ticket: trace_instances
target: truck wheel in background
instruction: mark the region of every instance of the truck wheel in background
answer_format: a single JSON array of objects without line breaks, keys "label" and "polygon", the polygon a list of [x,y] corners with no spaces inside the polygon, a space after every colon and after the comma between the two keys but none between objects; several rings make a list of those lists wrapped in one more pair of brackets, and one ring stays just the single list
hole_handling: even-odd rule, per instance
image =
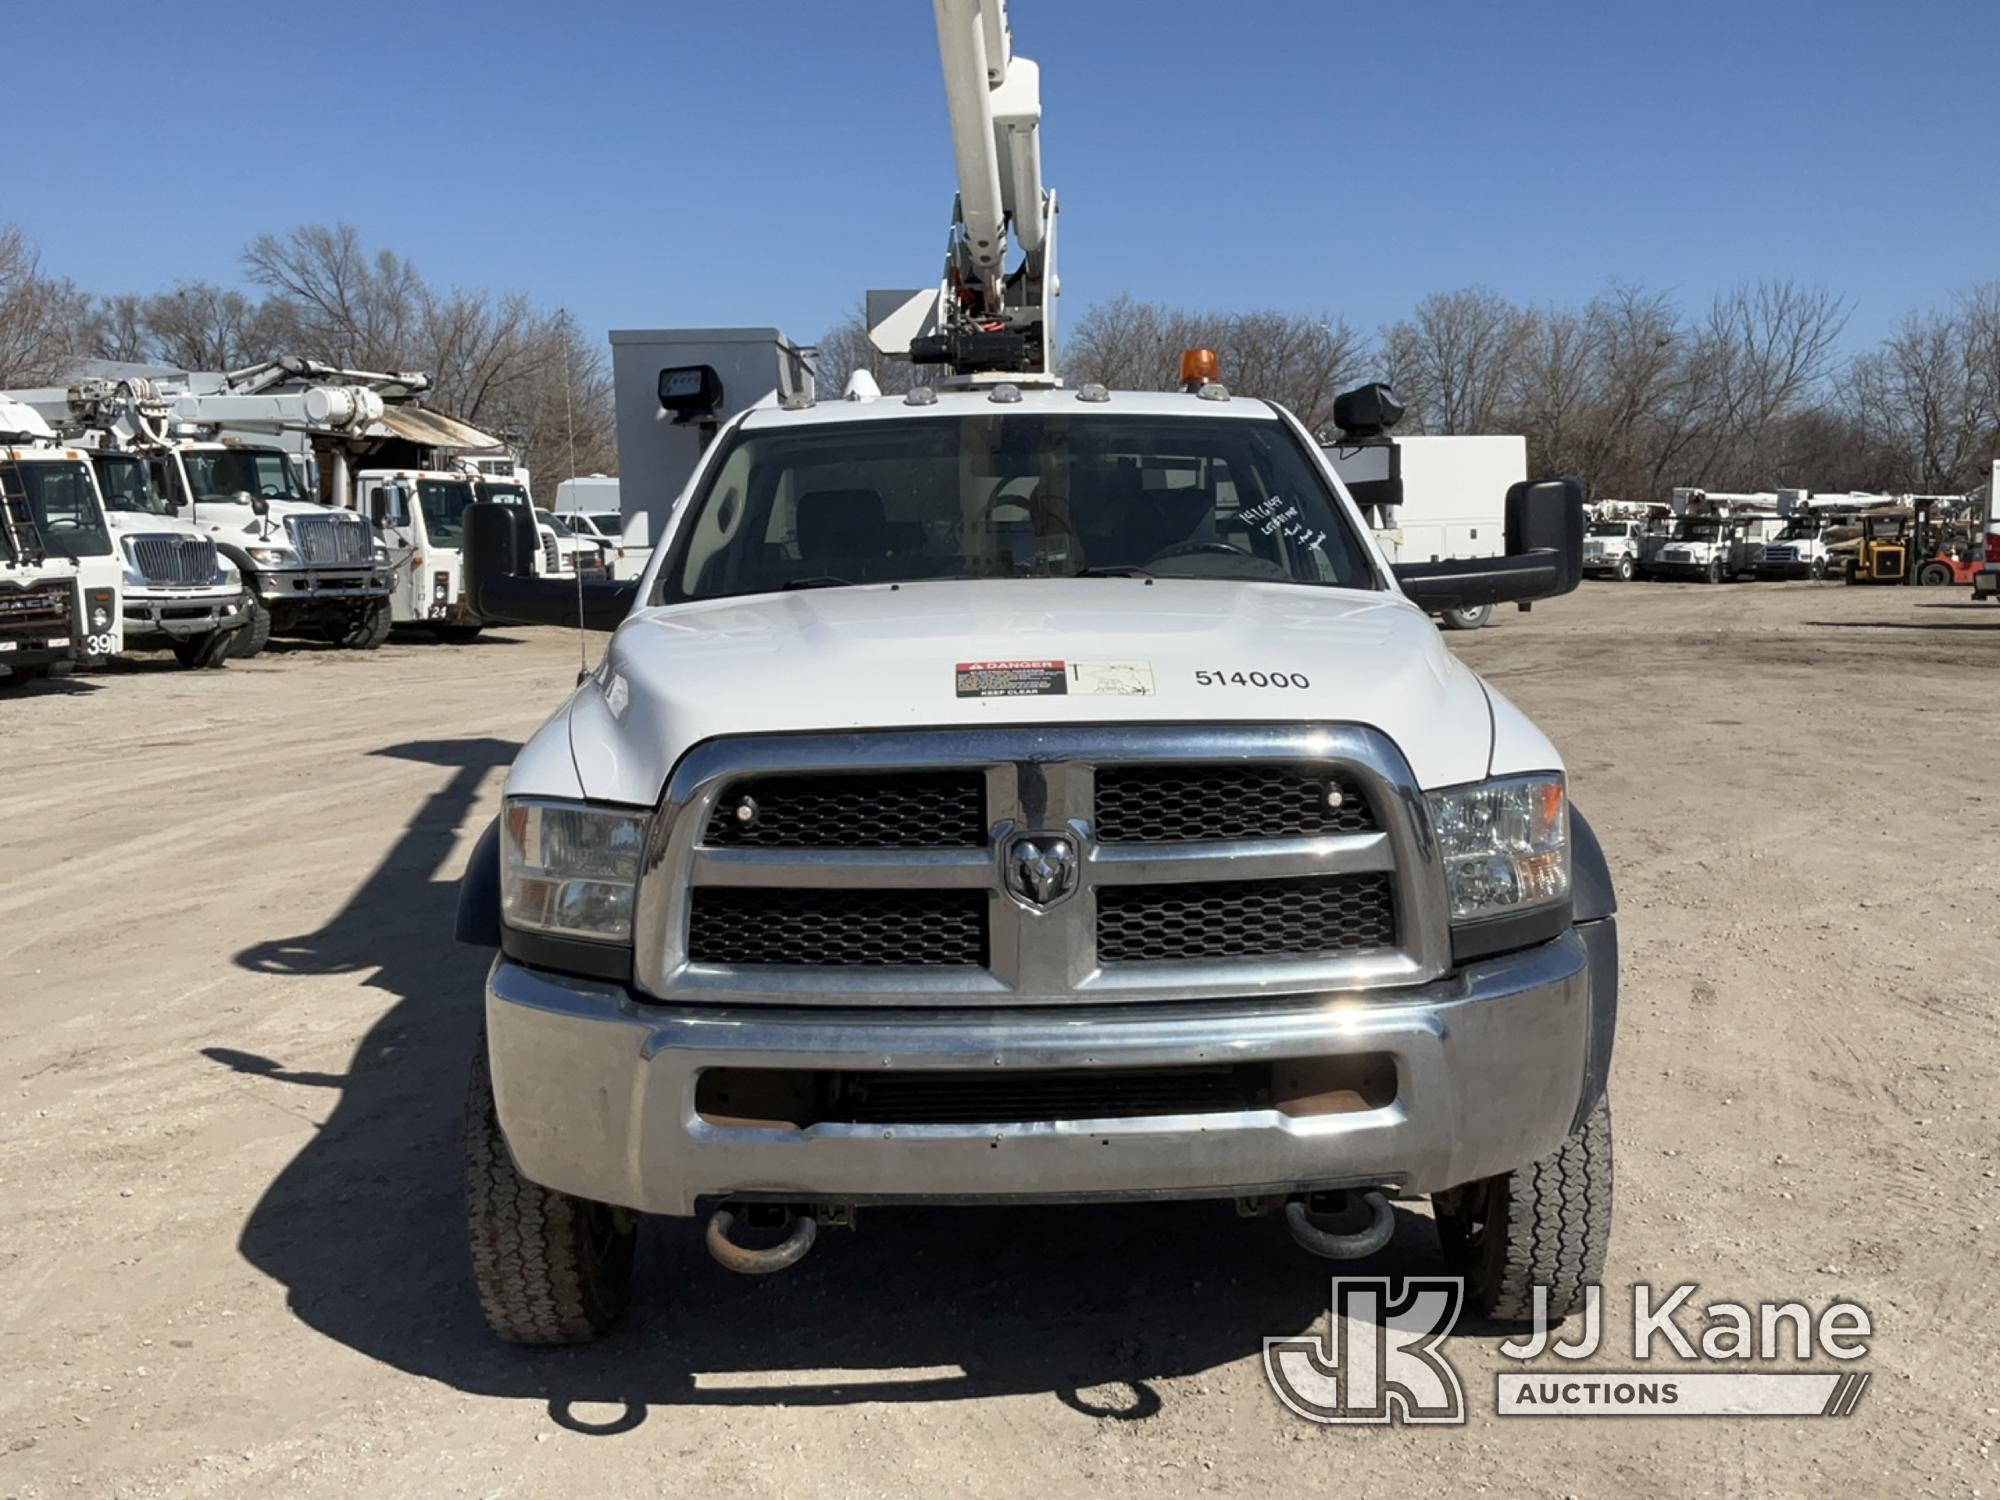
[{"label": "truck wheel in background", "polygon": [[464,1149],[466,1208],[474,1284],[483,1313],[492,1332],[511,1343],[543,1345],[583,1343],[606,1332],[621,1312],[629,1296],[637,1231],[635,1217],[604,1205],[537,1186],[519,1175],[497,1123],[484,1032],[479,1037],[466,1102]]},{"label": "truck wheel in background", "polygon": [[181,667],[193,669],[217,669],[223,667],[234,653],[234,635],[241,632],[216,631],[205,635],[176,639],[171,642],[172,653]]},{"label": "truck wheel in background", "polygon": [[1443,628],[1453,630],[1470,630],[1484,627],[1490,620],[1493,608],[1490,604],[1470,608],[1446,610],[1441,614],[1440,621]]},{"label": "truck wheel in background", "polygon": [[1634,559],[1627,556],[1621,557],[1615,568],[1614,576],[1618,582],[1631,582],[1637,577],[1637,567]]},{"label": "truck wheel in background", "polygon": [[1828,575],[1828,565],[1825,558],[1817,558],[1810,563],[1809,575],[1813,581],[1824,581]]},{"label": "truck wheel in background", "polygon": [[247,659],[260,653],[268,643],[272,630],[272,617],[268,608],[253,595],[248,601],[248,615],[246,621],[234,634],[231,649],[232,658]]},{"label": "truck wheel in background", "polygon": [[485,627],[481,624],[461,624],[451,625],[440,624],[429,627],[439,641],[451,643],[468,643],[477,639]]},{"label": "truck wheel in background", "polygon": [[1952,571],[1945,563],[1932,561],[1923,565],[1917,572],[1916,581],[1919,585],[1930,587],[1949,585],[1952,581]]},{"label": "truck wheel in background", "polygon": [[1478,1317],[1523,1322],[1533,1316],[1533,1287],[1546,1286],[1548,1318],[1558,1321],[1582,1306],[1585,1287],[1600,1282],[1611,1227],[1613,1196],[1612,1132],[1608,1099],[1602,1099],[1582,1126],[1556,1151],[1522,1168],[1432,1196],[1438,1231],[1449,1271],[1466,1279],[1467,1308]]},{"label": "truck wheel in background", "polygon": [[1703,581],[1709,584],[1718,584],[1724,581],[1725,573],[1722,561],[1718,558],[1710,561],[1704,573]]},{"label": "truck wheel in background", "polygon": [[384,599],[360,607],[343,624],[325,627],[325,635],[330,642],[345,649],[370,651],[377,649],[388,639],[393,623],[389,601]]}]

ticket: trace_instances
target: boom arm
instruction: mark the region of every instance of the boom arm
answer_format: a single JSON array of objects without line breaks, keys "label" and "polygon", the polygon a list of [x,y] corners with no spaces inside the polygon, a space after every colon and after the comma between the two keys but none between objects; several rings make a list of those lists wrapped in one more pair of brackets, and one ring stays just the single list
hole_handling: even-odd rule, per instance
[{"label": "boom arm", "polygon": [[[1055,363],[1053,301],[1058,289],[1054,256],[1056,197],[1042,183],[1039,71],[1035,63],[1013,53],[1005,0],[933,0],[958,186],[943,281],[936,292],[869,293],[870,337],[883,352],[948,366],[957,375],[1053,380]],[[1016,269],[1007,269],[1010,236],[1023,255]]]}]

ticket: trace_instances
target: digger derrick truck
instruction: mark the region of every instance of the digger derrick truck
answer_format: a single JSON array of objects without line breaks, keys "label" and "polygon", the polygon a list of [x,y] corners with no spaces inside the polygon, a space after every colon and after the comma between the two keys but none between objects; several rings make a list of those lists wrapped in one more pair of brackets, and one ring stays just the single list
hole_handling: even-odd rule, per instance
[{"label": "digger derrick truck", "polygon": [[[87,499],[103,520],[97,528],[77,518],[52,527],[43,515],[45,539],[70,551],[81,541],[84,555],[73,558],[85,590],[85,627],[79,665],[95,664],[123,652],[127,644],[167,649],[184,668],[224,666],[234,649],[247,616],[242,576],[209,536],[171,513],[152,482],[146,461],[137,455],[94,446],[100,434],[83,431],[74,446],[62,443],[62,466],[42,469],[39,489],[45,513],[54,495],[67,492],[79,506]],[[10,408],[41,431],[45,448],[54,450],[58,438],[41,413],[46,409],[64,421],[72,410],[68,392],[34,392],[34,403],[0,397],[0,408]]]},{"label": "digger derrick truck", "polygon": [[466,605],[461,554],[463,514],[479,498],[528,506],[528,494],[508,459],[504,475],[492,469],[497,460],[464,458],[500,448],[497,438],[418,403],[431,384],[424,373],[358,371],[290,356],[226,375],[201,397],[201,408],[234,432],[279,432],[304,441],[312,452],[321,502],[348,515],[367,518],[379,539],[380,577],[386,591],[378,627],[385,638],[392,625],[422,625],[443,640],[471,640],[484,628]]},{"label": "digger derrick truck", "polygon": [[[1032,83],[997,0],[936,0],[936,17],[961,183],[943,292],[900,325],[935,382],[886,398],[862,375],[831,401],[805,383],[757,400],[704,364],[659,369],[656,417],[707,436],[637,583],[535,578],[533,529],[517,507],[475,506],[466,517],[468,576],[481,617],[612,629],[604,657],[522,750],[461,883],[458,936],[493,950],[468,1096],[465,1171],[474,1286],[492,1329],[521,1343],[576,1342],[604,1331],[627,1298],[640,1220],[706,1213],[709,1253],[733,1271],[778,1272],[874,1205],[1207,1198],[1280,1219],[1302,1247],[1336,1259],[1375,1253],[1391,1238],[1394,1200],[1430,1197],[1446,1261],[1483,1317],[1566,1316],[1601,1273],[1613,1194],[1607,1073],[1618,997],[1615,910],[1608,868],[1550,741],[1446,648],[1426,612],[1554,597],[1577,586],[1584,523],[1574,482],[1516,483],[1505,498],[1501,555],[1391,564],[1314,438],[1289,412],[1205,378],[1196,391],[1131,392],[1057,382],[1045,305],[1055,282]],[[679,476],[637,472],[621,438],[621,467],[636,495]]]},{"label": "digger derrick truck", "polygon": [[[362,517],[314,501],[287,452],[275,442],[249,440],[224,432],[246,418],[240,393],[192,389],[190,376],[158,379],[86,379],[66,388],[21,394],[99,452],[129,454],[145,462],[149,490],[171,517],[207,538],[241,579],[247,595],[231,654],[254,656],[273,634],[309,636],[354,649],[377,648],[388,634],[388,579],[373,532]],[[266,431],[360,419],[366,392],[317,385],[262,402]]]}]

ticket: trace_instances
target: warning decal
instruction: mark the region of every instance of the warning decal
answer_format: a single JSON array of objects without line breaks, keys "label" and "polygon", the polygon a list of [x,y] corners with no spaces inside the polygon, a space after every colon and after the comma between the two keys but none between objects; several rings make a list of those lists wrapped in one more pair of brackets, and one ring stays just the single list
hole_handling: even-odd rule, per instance
[{"label": "warning decal", "polygon": [[955,664],[956,697],[963,698],[1026,696],[1153,696],[1155,688],[1151,662],[1115,661],[1014,660]]},{"label": "warning decal", "polygon": [[1067,691],[1065,664],[1062,660],[1021,660],[965,663],[958,663],[955,669],[956,697],[986,697],[1064,695]]}]

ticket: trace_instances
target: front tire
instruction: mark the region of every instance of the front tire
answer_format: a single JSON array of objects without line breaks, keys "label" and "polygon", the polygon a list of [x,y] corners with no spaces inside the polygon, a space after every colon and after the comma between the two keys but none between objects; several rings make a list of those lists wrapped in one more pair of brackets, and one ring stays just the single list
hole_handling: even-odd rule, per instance
[{"label": "front tire", "polygon": [[247,618],[234,634],[231,652],[233,659],[248,659],[261,653],[270,640],[273,624],[270,609],[252,594],[247,601]]},{"label": "front tire", "polygon": [[1918,570],[1916,581],[1920,586],[1933,587],[1946,586],[1952,583],[1952,572],[1949,566],[1941,562],[1933,561],[1925,564]]},{"label": "front tire", "polygon": [[1441,616],[1441,627],[1451,630],[1472,630],[1481,628],[1488,624],[1492,614],[1493,606],[1489,604],[1475,607],[1445,610]]},{"label": "front tire", "polygon": [[218,669],[224,666],[234,653],[233,635],[240,632],[216,631],[204,635],[174,639],[170,644],[173,655],[181,667],[188,669]]},{"label": "front tire", "polygon": [[1634,581],[1637,575],[1636,562],[1630,556],[1620,558],[1615,570],[1614,578],[1621,583]]},{"label": "front tire", "polygon": [[1704,577],[1705,582],[1712,585],[1719,584],[1724,581],[1724,568],[1720,559],[1712,559],[1705,570]]},{"label": "front tire", "polygon": [[326,637],[333,644],[347,650],[372,651],[381,647],[389,637],[393,623],[390,604],[385,598],[360,607],[343,624],[326,627]]},{"label": "front tire", "polygon": [[1467,1307],[1478,1317],[1510,1322],[1532,1318],[1534,1286],[1547,1287],[1547,1316],[1551,1321],[1563,1319],[1582,1306],[1586,1287],[1600,1283],[1612,1224],[1613,1188],[1612,1129],[1608,1099],[1601,1099],[1582,1126],[1555,1151],[1516,1170],[1432,1196],[1434,1211],[1448,1270],[1466,1279]]},{"label": "front tire", "polygon": [[498,1125],[484,1035],[480,1036],[466,1099],[464,1154],[466,1208],[474,1284],[486,1323],[497,1336],[511,1343],[533,1345],[579,1344],[608,1332],[628,1301],[636,1240],[636,1221],[632,1214],[530,1183],[517,1172]]},{"label": "front tire", "polygon": [[1828,565],[1825,558],[1813,559],[1809,569],[1809,576],[1814,581],[1824,581],[1828,575]]}]

